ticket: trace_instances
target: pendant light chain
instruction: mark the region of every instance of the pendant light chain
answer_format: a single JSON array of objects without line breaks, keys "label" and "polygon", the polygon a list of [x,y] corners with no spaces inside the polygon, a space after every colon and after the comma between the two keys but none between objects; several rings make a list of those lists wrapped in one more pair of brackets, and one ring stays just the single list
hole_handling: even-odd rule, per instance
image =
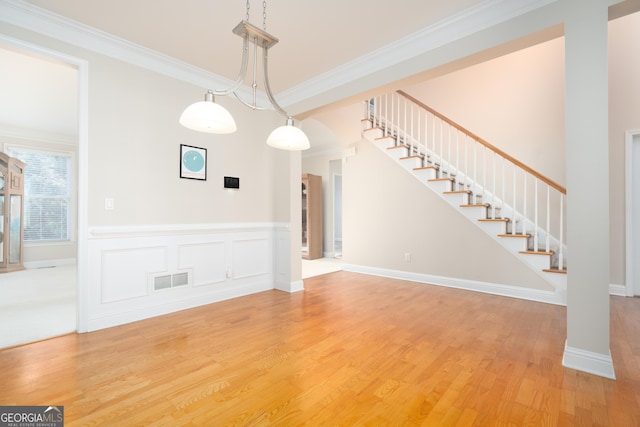
[{"label": "pendant light chain", "polygon": [[266,0],[263,0],[263,29],[266,33],[267,26],[266,25],[266,11],[267,5]]},{"label": "pendant light chain", "polygon": [[[266,0],[263,0],[263,5],[262,3],[263,9],[263,15],[262,13],[263,21],[263,30],[266,31],[267,27],[266,23],[267,15],[266,11],[267,7],[267,3]],[[246,0],[246,8],[245,21],[249,22],[250,20],[250,0]]]}]

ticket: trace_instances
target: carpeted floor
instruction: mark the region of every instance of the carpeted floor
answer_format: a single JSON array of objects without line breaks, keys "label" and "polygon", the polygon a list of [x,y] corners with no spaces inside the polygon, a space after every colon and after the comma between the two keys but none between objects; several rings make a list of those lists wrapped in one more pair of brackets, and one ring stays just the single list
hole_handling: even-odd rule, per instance
[{"label": "carpeted floor", "polygon": [[319,258],[321,259],[309,260],[302,260],[302,268],[301,273],[303,279],[333,272],[342,270],[342,260],[335,258]]},{"label": "carpeted floor", "polygon": [[8,273],[0,274],[0,348],[10,347],[62,335],[76,331],[76,265],[49,268],[31,269]]}]

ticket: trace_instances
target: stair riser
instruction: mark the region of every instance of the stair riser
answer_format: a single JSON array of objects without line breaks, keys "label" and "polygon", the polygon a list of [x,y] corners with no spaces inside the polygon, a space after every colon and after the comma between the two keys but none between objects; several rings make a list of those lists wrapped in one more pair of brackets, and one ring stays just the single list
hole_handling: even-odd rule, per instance
[{"label": "stair riser", "polygon": [[524,258],[526,262],[534,268],[540,270],[549,269],[551,266],[551,256],[545,255],[521,254]]},{"label": "stair riser", "polygon": [[447,180],[438,181],[440,180],[436,181],[427,181],[427,185],[434,191],[441,193],[443,193],[447,191],[452,191],[452,185],[451,181]]},{"label": "stair riser", "polygon": [[473,221],[476,221],[480,219],[487,219],[487,208],[483,206],[473,207],[466,207],[460,209],[464,216],[468,218]]},{"label": "stair riser", "polygon": [[467,193],[456,193],[452,194],[444,194],[444,196],[451,205],[457,206],[469,204],[469,194]]},{"label": "stair riser", "polygon": [[526,251],[528,248],[528,239],[524,238],[506,237],[500,237],[499,239],[500,243],[508,249],[515,252]]},{"label": "stair riser", "polygon": [[369,128],[362,131],[363,136],[374,143],[377,138],[379,138],[383,136],[383,130],[379,128]]},{"label": "stair riser", "polygon": [[423,166],[422,163],[422,159],[417,157],[412,157],[408,158],[400,159],[400,163],[407,169],[412,171],[415,168],[419,168]]},{"label": "stair riser", "polygon": [[482,222],[481,220],[480,225],[485,231],[491,235],[507,234],[509,232],[508,228],[508,224],[504,222]]},{"label": "stair riser", "polygon": [[394,137],[383,137],[382,138],[378,138],[374,140],[375,145],[379,147],[380,149],[385,150],[389,148],[394,147],[396,142]]},{"label": "stair riser", "polygon": [[398,161],[402,158],[408,156],[408,149],[405,147],[400,146],[389,149],[386,150],[389,155],[393,158]]},{"label": "stair riser", "polygon": [[421,181],[425,182],[431,179],[436,179],[437,177],[437,170],[432,168],[428,168],[430,169],[424,169],[414,170],[412,171],[415,176]]}]

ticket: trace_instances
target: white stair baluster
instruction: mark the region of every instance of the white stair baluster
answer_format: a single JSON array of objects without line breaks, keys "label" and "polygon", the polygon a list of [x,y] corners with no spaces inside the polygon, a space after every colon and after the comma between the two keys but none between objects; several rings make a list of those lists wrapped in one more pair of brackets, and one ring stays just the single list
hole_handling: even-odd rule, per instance
[{"label": "white stair baluster", "polygon": [[476,140],[472,138],[473,144],[473,163],[474,163],[473,167],[474,169],[472,181],[473,183],[472,189],[473,193],[474,204],[478,204],[477,185],[478,170],[477,161],[477,148],[478,144]]},{"label": "white stair baluster", "polygon": [[494,152],[493,151],[492,160],[492,197],[491,201],[492,209],[492,218],[496,220],[496,202],[497,204],[496,197],[496,165],[497,161],[496,156],[498,155]]},{"label": "white stair baluster", "polygon": [[563,220],[564,216],[563,212],[564,208],[564,196],[561,192],[560,197],[560,219],[559,226],[560,224],[559,235],[559,240],[558,249],[559,253],[558,258],[558,266],[559,270],[564,270],[564,259],[563,236]]},{"label": "white stair baluster", "polygon": [[550,200],[550,187],[547,183],[547,191],[546,214],[546,228],[547,232],[546,234],[545,251],[548,252],[550,251],[550,238],[551,234],[550,219],[550,213],[551,209]]},{"label": "white stair baluster", "polygon": [[522,235],[526,235],[526,230],[527,208],[527,173],[523,173],[523,202],[522,223]]},{"label": "white stair baluster", "polygon": [[517,171],[516,166],[517,165],[513,164],[513,177],[512,181],[513,185],[513,208],[512,219],[513,223],[512,228],[512,234],[515,235],[516,233],[517,217],[516,213],[517,201]]},{"label": "white stair baluster", "polygon": [[534,251],[538,252],[538,241],[539,237],[538,228],[538,180],[539,179],[535,178],[534,183]]}]

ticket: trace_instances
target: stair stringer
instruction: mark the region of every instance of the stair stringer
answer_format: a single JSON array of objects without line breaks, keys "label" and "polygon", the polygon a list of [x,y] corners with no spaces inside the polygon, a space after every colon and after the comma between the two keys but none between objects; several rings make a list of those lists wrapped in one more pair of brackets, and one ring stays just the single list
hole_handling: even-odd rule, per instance
[{"label": "stair stringer", "polygon": [[[373,128],[369,125],[365,124],[362,134],[363,138],[372,143],[403,169],[417,179],[462,215],[467,218],[517,259],[533,271],[554,288],[557,299],[566,305],[566,289],[567,283],[566,274],[545,272],[540,262],[540,257],[547,257],[543,255],[522,254],[530,247],[528,240],[522,237],[502,237],[495,233],[495,224],[486,224],[478,219],[487,218],[486,213],[482,216],[482,207],[478,206],[464,207],[460,197],[452,197],[444,192],[453,191],[452,180],[437,177],[425,180],[425,169],[413,170],[413,163],[407,165],[405,159],[409,154],[409,150],[402,154],[397,153],[404,148],[398,148],[394,136],[383,136],[383,130],[379,128]],[[503,235],[507,234],[506,226]],[[549,266],[553,260],[549,258]]]}]

